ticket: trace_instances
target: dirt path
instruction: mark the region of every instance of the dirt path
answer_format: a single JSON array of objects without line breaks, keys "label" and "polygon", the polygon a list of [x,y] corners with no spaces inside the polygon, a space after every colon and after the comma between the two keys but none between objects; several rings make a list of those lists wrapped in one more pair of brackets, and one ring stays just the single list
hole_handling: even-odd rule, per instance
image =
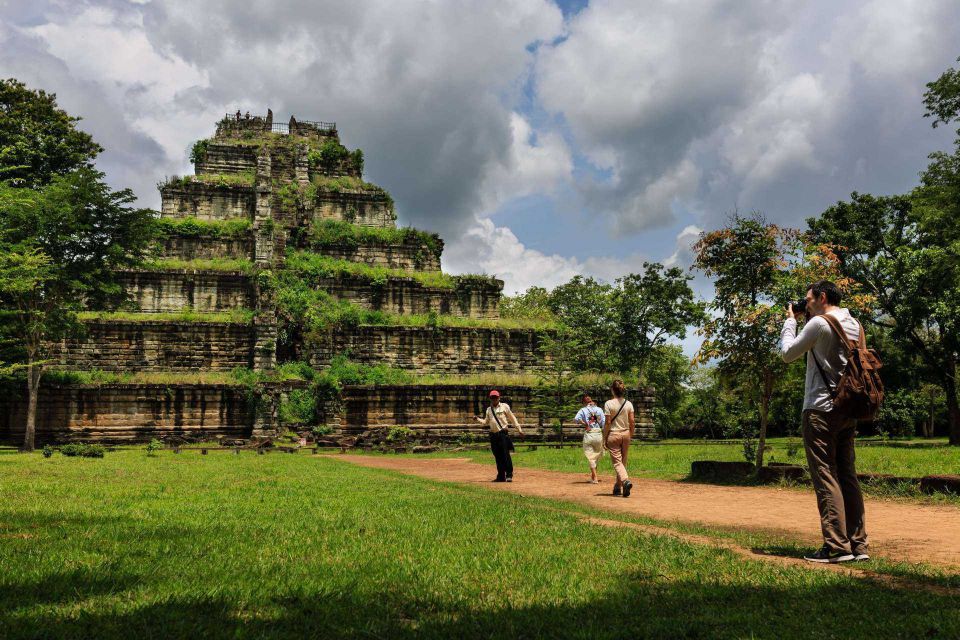
[{"label": "dirt path", "polygon": [[[814,546],[820,542],[819,520],[813,493],[779,488],[723,486],[634,478],[635,487],[629,500],[611,496],[613,477],[603,477],[600,485],[588,484],[586,475],[522,468],[517,468],[514,483],[491,483],[492,467],[462,459],[427,459],[348,455],[335,458],[370,467],[391,470],[437,480],[479,485],[489,489],[507,491],[529,496],[567,500],[610,511],[645,516],[669,522],[696,523],[717,527],[779,533]],[[866,504],[871,553],[889,559],[945,565],[960,569],[960,509],[952,506],[915,505],[868,499]]]}]

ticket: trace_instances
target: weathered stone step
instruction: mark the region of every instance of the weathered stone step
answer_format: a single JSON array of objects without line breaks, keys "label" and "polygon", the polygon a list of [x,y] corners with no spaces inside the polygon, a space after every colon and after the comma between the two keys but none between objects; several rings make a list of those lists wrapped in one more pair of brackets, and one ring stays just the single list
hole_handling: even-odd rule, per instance
[{"label": "weathered stone step", "polygon": [[223,258],[240,259],[253,259],[254,240],[252,230],[240,235],[233,236],[203,235],[177,235],[173,233],[168,234],[160,241],[160,257],[168,259],[190,260]]},{"label": "weathered stone step", "polygon": [[[452,438],[467,434],[484,437],[486,432],[473,416],[482,416],[488,404],[489,386],[471,385],[379,385],[375,386],[344,386],[342,393],[343,414],[340,427],[346,433],[359,433],[366,429],[400,426],[408,427],[425,436]],[[549,436],[555,433],[548,420],[536,407],[535,390],[531,386],[497,386],[504,402],[508,403],[527,435]],[[651,389],[641,393],[634,390],[627,393],[635,407],[637,437],[656,438],[652,422],[654,399]],[[571,425],[564,432],[566,437],[581,437],[581,431]],[[598,398],[606,398],[601,389],[591,390]]]},{"label": "weathered stone step", "polygon": [[384,364],[421,373],[467,373],[487,371],[514,373],[536,371],[545,364],[544,356],[539,352],[543,331],[528,329],[386,326],[363,325],[356,327],[341,327],[330,330],[321,343],[309,353],[309,360],[314,367],[327,366],[335,355],[349,353],[351,360],[366,364]]},{"label": "weathered stone step", "polygon": [[233,174],[255,172],[257,167],[256,148],[250,145],[242,145],[219,142],[215,140],[211,140],[206,143],[206,153],[195,165],[195,174]]},{"label": "weathered stone step", "polygon": [[176,182],[161,186],[160,190],[162,199],[161,214],[166,217],[196,217],[202,220],[220,220],[234,218],[244,218],[252,220],[256,206],[256,192],[253,186],[245,185],[213,185],[200,182]]},{"label": "weathered stone step", "polygon": [[[41,385],[38,401],[37,443],[85,440],[112,443],[149,440],[154,437],[177,435],[193,439],[217,437],[221,435],[242,438],[249,437],[254,423],[254,409],[248,398],[248,391],[244,386],[215,384],[115,384],[98,386],[84,385]],[[0,396],[0,440],[17,443],[22,439],[27,405],[25,394]]]},{"label": "weathered stone step", "polygon": [[311,250],[328,257],[392,269],[414,270],[424,272],[433,272],[441,270],[440,258],[419,242],[412,240],[401,244],[349,245],[351,244],[319,246],[312,247]]},{"label": "weathered stone step", "polygon": [[307,223],[322,220],[334,220],[343,221],[363,226],[391,228],[396,227],[396,218],[391,201],[385,193],[376,191],[351,190],[331,191],[322,189],[317,191],[314,201],[306,204],[305,215]]},{"label": "weathered stone step", "polygon": [[428,287],[413,277],[390,277],[383,283],[373,283],[367,278],[355,275],[341,275],[336,277],[322,278],[315,281],[315,286],[328,292],[337,299],[349,301],[364,308],[398,314],[426,314],[432,312],[463,317],[494,319],[499,318],[498,306],[503,285],[502,281],[496,280],[485,282],[471,280],[459,282],[456,288]]},{"label": "weathered stone step", "polygon": [[93,369],[116,372],[161,371],[223,371],[252,366],[253,351],[255,343],[255,329],[250,323],[105,320],[85,320],[86,336],[61,341],[53,350],[52,358],[55,366],[71,369]]},{"label": "weathered stone step", "polygon": [[137,270],[122,272],[121,278],[131,302],[141,312],[175,312],[189,309],[199,312],[217,312],[254,307],[254,295],[250,277],[246,274],[225,272],[180,270],[168,270],[158,271]]}]

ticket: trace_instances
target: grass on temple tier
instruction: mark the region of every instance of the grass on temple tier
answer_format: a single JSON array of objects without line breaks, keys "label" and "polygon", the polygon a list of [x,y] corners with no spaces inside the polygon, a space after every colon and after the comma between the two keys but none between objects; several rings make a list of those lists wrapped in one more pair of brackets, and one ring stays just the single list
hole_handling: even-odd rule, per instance
[{"label": "grass on temple tier", "polygon": [[5,498],[0,504],[0,627],[5,638],[233,638],[346,637],[499,638],[536,637],[619,638],[946,638],[960,635],[960,615],[953,593],[919,592],[844,573],[746,560],[723,549],[586,521],[592,511],[566,503],[420,479],[346,464],[334,456],[229,454],[148,454],[140,448],[108,452],[102,460],[8,453],[0,455]]},{"label": "grass on temple tier", "polygon": [[246,218],[230,218],[218,220],[205,220],[190,216],[192,217],[175,218],[163,217],[155,220],[162,235],[174,235],[182,237],[238,237],[248,233],[252,225],[250,220]]},{"label": "grass on temple tier", "polygon": [[72,370],[46,369],[43,373],[43,383],[62,384],[108,385],[113,384],[221,384],[250,386],[260,382],[304,381],[313,375],[309,370],[304,376],[305,367],[309,369],[304,363],[285,363],[269,371],[256,371],[246,368],[238,368],[228,371],[180,371],[124,372],[93,370]]},{"label": "grass on temple tier", "polygon": [[253,270],[253,263],[250,259],[227,258],[196,259],[184,260],[172,258],[151,260],[144,263],[140,269],[147,270],[201,271],[232,272],[250,274]]},{"label": "grass on temple tier", "polygon": [[191,310],[172,312],[149,313],[130,311],[89,311],[77,313],[80,320],[108,320],[134,322],[185,322],[210,323],[214,322],[247,323],[252,322],[254,311],[247,309],[234,309],[226,312],[198,312]]},{"label": "grass on temple tier", "polygon": [[315,222],[303,230],[306,244],[316,247],[339,246],[398,245],[408,242],[418,242],[425,246],[434,256],[439,257],[442,249],[442,244],[438,235],[407,227],[396,228],[392,227],[367,227],[337,220],[322,220]]},{"label": "grass on temple tier", "polygon": [[[454,289],[463,276],[451,276],[438,271],[415,272],[374,266],[368,264],[337,259],[311,252],[290,250],[287,254],[284,269],[306,278],[325,278],[345,276],[359,277],[373,283],[385,284],[390,278],[403,278],[414,279],[424,286],[433,288]],[[478,279],[491,280],[491,278],[484,276],[469,276]]]}]

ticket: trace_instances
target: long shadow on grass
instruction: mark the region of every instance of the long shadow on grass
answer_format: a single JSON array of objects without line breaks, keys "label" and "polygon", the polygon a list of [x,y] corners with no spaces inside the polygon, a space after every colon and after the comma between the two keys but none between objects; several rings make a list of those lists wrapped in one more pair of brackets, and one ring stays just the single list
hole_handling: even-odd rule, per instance
[{"label": "long shadow on grass", "polygon": [[[953,638],[960,634],[960,615],[952,598],[898,591],[858,582],[816,587],[764,587],[675,580],[652,574],[621,575],[621,583],[589,602],[515,606],[506,599],[487,605],[448,598],[425,599],[409,596],[401,586],[379,595],[312,593],[279,594],[260,602],[242,602],[223,599],[154,597],[162,600],[115,613],[85,609],[69,613],[55,613],[46,608],[14,615],[0,611],[0,624],[6,639],[95,637],[99,639],[142,637],[225,639],[230,638],[291,638],[416,637],[439,638],[743,638]],[[92,576],[78,573],[62,576],[67,582],[58,589],[96,590],[102,584]]]}]

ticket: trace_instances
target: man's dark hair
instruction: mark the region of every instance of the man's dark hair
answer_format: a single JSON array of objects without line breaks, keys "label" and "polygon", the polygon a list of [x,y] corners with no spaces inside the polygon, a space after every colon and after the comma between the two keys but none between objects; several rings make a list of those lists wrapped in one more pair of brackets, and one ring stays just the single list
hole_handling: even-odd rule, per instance
[{"label": "man's dark hair", "polygon": [[824,280],[809,285],[808,290],[811,290],[814,298],[818,298],[822,293],[826,295],[826,299],[827,303],[836,306],[840,304],[842,299],[842,295],[836,284],[830,281]]}]

